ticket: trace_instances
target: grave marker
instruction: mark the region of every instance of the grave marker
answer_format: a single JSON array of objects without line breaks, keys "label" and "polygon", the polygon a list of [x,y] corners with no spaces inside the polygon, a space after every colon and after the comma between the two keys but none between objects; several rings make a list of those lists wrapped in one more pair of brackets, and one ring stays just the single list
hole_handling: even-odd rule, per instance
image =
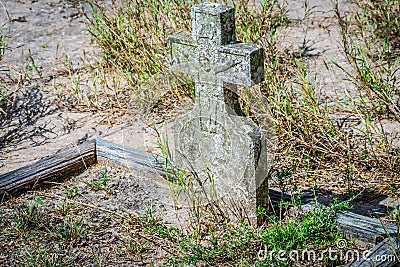
[{"label": "grave marker", "polygon": [[267,207],[268,202],[267,159],[265,139],[259,127],[241,111],[237,93],[237,85],[249,86],[262,82],[264,77],[263,60],[263,51],[261,47],[256,45],[237,42],[235,31],[234,8],[225,5],[210,3],[202,3],[192,7],[192,33],[181,31],[171,35],[168,39],[168,45],[171,66],[173,70],[191,75],[195,81],[195,106],[191,111],[176,120],[174,128],[176,159],[179,165],[196,171],[202,181],[209,175],[214,178],[214,189],[221,203],[225,204],[222,208],[234,219],[249,218],[252,223],[256,218],[256,210],[257,206]]}]

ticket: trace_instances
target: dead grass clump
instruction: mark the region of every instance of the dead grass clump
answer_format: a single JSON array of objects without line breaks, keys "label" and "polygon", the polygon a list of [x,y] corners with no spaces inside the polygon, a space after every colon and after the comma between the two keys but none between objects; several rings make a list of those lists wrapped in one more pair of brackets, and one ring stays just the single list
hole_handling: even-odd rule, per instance
[{"label": "dead grass clump", "polygon": [[87,16],[89,23],[89,31],[92,35],[95,41],[103,49],[104,63],[112,66],[122,71],[125,77],[133,88],[137,87],[139,83],[146,80],[158,72],[164,71],[167,62],[166,37],[178,30],[188,30],[191,22],[190,15],[190,9],[194,2],[190,1],[144,1],[124,0],[114,4],[110,10],[99,2],[93,2],[91,6],[93,14],[92,16]]},{"label": "dead grass clump", "polygon": [[[91,15],[87,15],[89,23],[89,30],[94,40],[103,51],[103,65],[112,68],[121,72],[128,83],[131,96],[137,104],[145,109],[151,108],[158,109],[160,100],[167,94],[171,98],[176,99],[180,102],[187,97],[193,97],[193,84],[183,80],[168,72],[168,59],[166,41],[168,36],[180,30],[191,31],[190,9],[197,1],[183,1],[179,0],[169,1],[147,1],[143,2],[131,0],[116,1],[112,6],[108,7],[100,1],[94,1],[91,5]],[[274,47],[272,44],[275,40],[276,29],[288,22],[285,16],[284,6],[279,5],[277,0],[265,0],[260,8],[255,6],[249,6],[247,0],[233,2],[227,1],[217,1],[235,5],[238,39],[246,42],[251,40],[261,45]]]}]

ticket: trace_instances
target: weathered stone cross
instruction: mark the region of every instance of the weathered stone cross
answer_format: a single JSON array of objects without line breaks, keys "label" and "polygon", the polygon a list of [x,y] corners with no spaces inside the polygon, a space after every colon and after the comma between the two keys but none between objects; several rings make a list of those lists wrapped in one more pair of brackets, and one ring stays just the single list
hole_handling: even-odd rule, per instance
[{"label": "weathered stone cross", "polygon": [[236,219],[249,218],[250,222],[254,222],[256,218],[256,208],[261,206],[266,208],[268,203],[268,186],[266,177],[267,167],[266,149],[264,136],[258,126],[250,119],[244,116],[239,104],[236,85],[249,86],[262,82],[264,76],[262,48],[256,45],[236,42],[234,11],[233,7],[211,3],[202,3],[192,7],[192,33],[180,31],[168,38],[170,62],[174,70],[192,75],[195,80],[195,105],[193,110],[176,120],[174,128],[175,146],[177,160],[180,165],[196,171],[201,179],[208,177],[213,177],[212,186],[224,209],[231,218]]}]

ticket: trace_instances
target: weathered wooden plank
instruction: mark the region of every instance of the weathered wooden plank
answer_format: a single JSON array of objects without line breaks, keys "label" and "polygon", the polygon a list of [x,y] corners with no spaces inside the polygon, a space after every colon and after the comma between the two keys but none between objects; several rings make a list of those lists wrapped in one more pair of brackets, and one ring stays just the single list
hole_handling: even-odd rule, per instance
[{"label": "weathered wooden plank", "polygon": [[378,219],[364,216],[350,212],[346,211],[339,211],[336,215],[336,219],[340,227],[340,229],[345,235],[349,237],[354,238],[363,242],[371,244],[376,244],[382,241],[385,237],[390,236],[397,236],[397,228],[395,224],[389,223],[383,223]]},{"label": "weathered wooden plank", "polygon": [[97,155],[103,157],[107,158],[118,163],[122,164],[134,169],[147,171],[158,174],[164,176],[165,174],[161,164],[165,161],[163,158],[149,153],[131,148],[117,144],[98,138],[96,139],[97,151]]},{"label": "weathered wooden plank", "polygon": [[345,265],[345,267],[368,267],[372,266],[383,267],[395,266],[399,261],[398,255],[399,249],[399,243],[397,238],[386,238],[374,247],[370,249],[367,253],[363,253],[360,257],[352,262]]},{"label": "weathered wooden plank", "polygon": [[34,163],[7,173],[0,175],[0,195],[7,193],[14,193],[25,188],[32,188],[44,181],[50,181],[67,177],[73,174],[84,170],[91,165],[97,162],[96,149],[96,145],[95,141],[89,141],[78,146],[62,150],[50,156],[48,156]]}]

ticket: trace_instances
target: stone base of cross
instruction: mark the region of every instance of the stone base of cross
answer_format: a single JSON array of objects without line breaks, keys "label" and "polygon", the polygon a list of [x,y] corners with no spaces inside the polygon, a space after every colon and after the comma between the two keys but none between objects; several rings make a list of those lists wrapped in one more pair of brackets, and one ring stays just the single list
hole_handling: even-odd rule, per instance
[{"label": "stone base of cross", "polygon": [[261,82],[264,76],[263,65],[263,52],[260,46],[236,42],[235,32],[234,9],[228,6],[210,3],[203,3],[192,7],[192,33],[179,32],[169,37],[168,42],[171,65],[174,70],[189,74],[195,79],[195,105],[193,110],[176,120],[174,128],[176,160],[180,166],[196,173],[204,192],[209,192],[208,199],[217,202],[220,209],[232,220],[248,220],[251,224],[257,221],[256,211],[258,207],[268,208],[267,154],[265,139],[259,127],[241,111],[237,95],[237,85],[250,86]]}]

